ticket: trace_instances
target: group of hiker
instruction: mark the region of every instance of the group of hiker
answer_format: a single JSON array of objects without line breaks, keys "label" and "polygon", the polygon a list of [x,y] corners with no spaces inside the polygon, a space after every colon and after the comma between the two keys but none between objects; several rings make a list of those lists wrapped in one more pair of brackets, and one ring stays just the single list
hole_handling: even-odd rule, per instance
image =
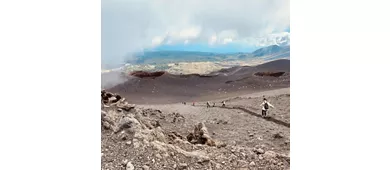
[{"label": "group of hiker", "polygon": [[[267,113],[270,108],[270,107],[275,108],[272,104],[268,102],[266,98],[264,96],[263,101],[260,105],[260,106],[262,109],[261,115],[264,117],[268,116],[267,115]],[[207,108],[211,107],[215,107],[216,105],[214,102],[212,106],[209,101],[206,102],[206,106]],[[226,101],[225,101],[220,102],[222,103],[222,107],[226,107]],[[193,101],[192,106],[195,106],[195,102],[194,103]],[[186,105],[186,102],[181,102],[185,105]]]},{"label": "group of hiker", "polygon": [[[212,106],[211,106],[210,102],[206,102],[206,104],[207,108],[211,107],[215,107],[216,105],[215,101]],[[222,103],[222,107],[225,107],[226,106],[226,102],[224,101],[220,102]]]},{"label": "group of hiker", "polygon": [[[212,106],[210,102],[206,102],[206,104],[207,108],[211,107],[215,107],[216,105],[215,101]],[[222,103],[222,107],[225,107],[226,106],[226,102],[224,101],[220,102]],[[186,102],[182,102],[182,104],[186,105]],[[194,103],[193,101],[192,106],[195,106],[195,102]]]}]

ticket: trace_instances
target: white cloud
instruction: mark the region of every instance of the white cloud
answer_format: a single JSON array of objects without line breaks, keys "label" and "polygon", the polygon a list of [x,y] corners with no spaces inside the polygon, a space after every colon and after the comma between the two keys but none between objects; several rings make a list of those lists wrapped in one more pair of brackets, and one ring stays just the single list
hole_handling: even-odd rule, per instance
[{"label": "white cloud", "polygon": [[234,40],[234,42],[240,44],[250,46],[262,47],[266,46],[275,45],[290,45],[290,33],[286,32],[280,32],[282,33],[271,34],[261,37],[250,37]]},{"label": "white cloud", "polygon": [[290,43],[290,33],[286,32],[283,32],[275,34],[270,34],[266,36],[258,38],[256,38],[257,44],[257,46],[261,46],[278,45],[289,45]]},{"label": "white cloud", "polygon": [[217,40],[217,37],[218,36],[214,35],[210,37],[209,40],[209,45],[211,45],[215,44]]},{"label": "white cloud", "polygon": [[226,38],[224,39],[223,40],[223,44],[226,44],[232,42],[234,40],[231,38]]},{"label": "white cloud", "polygon": [[199,26],[198,28],[194,27],[194,28],[185,29],[180,31],[179,36],[182,38],[195,38],[199,35],[200,31],[200,30]]},{"label": "white cloud", "polygon": [[163,37],[159,36],[157,36],[153,38],[152,41],[152,46],[156,46],[161,44],[163,40]]},{"label": "white cloud", "polygon": [[161,36],[162,38],[165,42],[165,44],[182,43],[187,40],[192,40],[198,38],[198,37],[201,32],[201,28],[200,27],[192,26],[194,27],[189,27],[178,30],[176,29],[172,29],[168,31],[169,32],[162,36]]},{"label": "white cloud", "polygon": [[227,38],[225,37],[233,38],[237,38],[239,36],[236,30],[222,30],[222,31],[218,33],[218,36],[222,38]]},{"label": "white cloud", "polygon": [[[235,42],[242,42],[246,39],[263,37],[272,33],[284,31],[290,25],[289,12],[289,0],[245,0],[237,1],[215,0],[170,0],[169,3],[165,0],[102,0],[102,59],[107,58],[111,61],[120,60],[124,60],[121,57],[128,53],[138,52],[153,45],[169,43],[173,44],[178,43],[183,43],[187,40],[191,43],[196,43],[200,42],[212,44],[220,44],[231,41],[229,39]],[[215,36],[215,38],[209,38]]]}]

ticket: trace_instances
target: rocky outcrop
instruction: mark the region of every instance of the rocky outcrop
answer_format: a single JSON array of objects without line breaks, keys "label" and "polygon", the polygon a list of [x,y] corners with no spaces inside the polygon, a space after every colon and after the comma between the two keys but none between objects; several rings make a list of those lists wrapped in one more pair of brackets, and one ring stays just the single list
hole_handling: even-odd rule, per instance
[{"label": "rocky outcrop", "polygon": [[222,147],[227,145],[222,142],[218,141],[217,141],[211,138],[207,129],[207,128],[204,123],[197,123],[199,124],[195,125],[193,133],[190,133],[187,135],[187,139],[190,143],[195,144],[204,144],[209,146],[213,146]]},{"label": "rocky outcrop", "polygon": [[127,111],[131,111],[131,109],[134,109],[135,105],[130,104],[126,101],[125,101],[126,99],[122,97],[118,94],[114,94],[109,92],[107,92],[103,89],[102,91],[101,89],[101,97],[102,107],[100,108],[116,107],[120,111],[122,110]]}]

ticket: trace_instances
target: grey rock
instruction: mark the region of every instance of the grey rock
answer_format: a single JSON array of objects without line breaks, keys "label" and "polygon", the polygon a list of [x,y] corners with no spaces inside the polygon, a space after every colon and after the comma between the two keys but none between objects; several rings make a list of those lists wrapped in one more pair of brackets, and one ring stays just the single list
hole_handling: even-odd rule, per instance
[{"label": "grey rock", "polygon": [[135,130],[139,130],[141,129],[141,125],[139,121],[136,119],[132,117],[125,116],[121,118],[118,124],[117,132],[122,131],[120,130],[131,128]]},{"label": "grey rock", "polygon": [[275,133],[274,135],[273,133],[273,138],[278,139],[285,137],[280,133]]},{"label": "grey rock", "polygon": [[259,160],[263,160],[264,159],[262,155],[259,155],[258,159],[259,157]]},{"label": "grey rock", "polygon": [[287,140],[283,143],[287,145],[291,143],[289,142],[291,141]]},{"label": "grey rock", "polygon": [[124,160],[122,160],[121,164],[124,166],[126,166],[129,161],[126,159]]},{"label": "grey rock", "polygon": [[111,125],[106,121],[104,121],[103,124],[103,128],[106,129],[111,129]]},{"label": "grey rock", "polygon": [[109,102],[116,102],[117,100],[117,98],[115,97],[111,97],[107,100],[109,100]]},{"label": "grey rock", "polygon": [[127,138],[127,134],[125,133],[121,133],[120,132],[119,137],[121,140],[126,140]]},{"label": "grey rock", "polygon": [[135,169],[133,164],[130,162],[129,161],[126,165],[126,170],[134,170]]},{"label": "grey rock", "polygon": [[133,139],[133,144],[134,148],[138,148],[142,145],[141,144],[137,139]]},{"label": "grey rock", "polygon": [[264,158],[273,158],[277,157],[277,153],[276,153],[273,151],[266,151],[263,155]]},{"label": "grey rock", "polygon": [[253,153],[250,153],[249,156],[250,160],[251,158],[252,160],[257,158],[257,154]]},{"label": "grey rock", "polygon": [[160,154],[156,154],[156,158],[162,159],[162,156]]},{"label": "grey rock", "polygon": [[263,149],[259,148],[255,149],[254,148],[254,152],[257,154],[264,154],[265,152]]},{"label": "grey rock", "polygon": [[185,163],[180,163],[179,165],[179,169],[185,169],[189,166]]},{"label": "grey rock", "polygon": [[246,167],[248,164],[249,163],[243,160],[239,160],[237,161],[238,165],[238,166],[242,167]]},{"label": "grey rock", "polygon": [[143,165],[142,168],[144,170],[149,170],[150,169],[149,166],[145,165]]}]

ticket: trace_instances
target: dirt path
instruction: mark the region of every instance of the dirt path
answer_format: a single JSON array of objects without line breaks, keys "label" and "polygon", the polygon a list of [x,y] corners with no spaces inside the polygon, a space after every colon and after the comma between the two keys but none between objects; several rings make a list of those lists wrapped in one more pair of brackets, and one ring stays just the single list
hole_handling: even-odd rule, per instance
[{"label": "dirt path", "polygon": [[[269,116],[265,117],[262,116],[255,111],[253,111],[244,107],[245,106],[224,106],[226,107],[220,106],[214,106],[216,107],[224,109],[232,109],[241,110],[245,112],[254,116],[256,116],[264,119],[265,120],[270,121],[283,126],[290,128],[290,123],[285,122]],[[198,105],[195,107],[208,107],[205,105]]]}]

